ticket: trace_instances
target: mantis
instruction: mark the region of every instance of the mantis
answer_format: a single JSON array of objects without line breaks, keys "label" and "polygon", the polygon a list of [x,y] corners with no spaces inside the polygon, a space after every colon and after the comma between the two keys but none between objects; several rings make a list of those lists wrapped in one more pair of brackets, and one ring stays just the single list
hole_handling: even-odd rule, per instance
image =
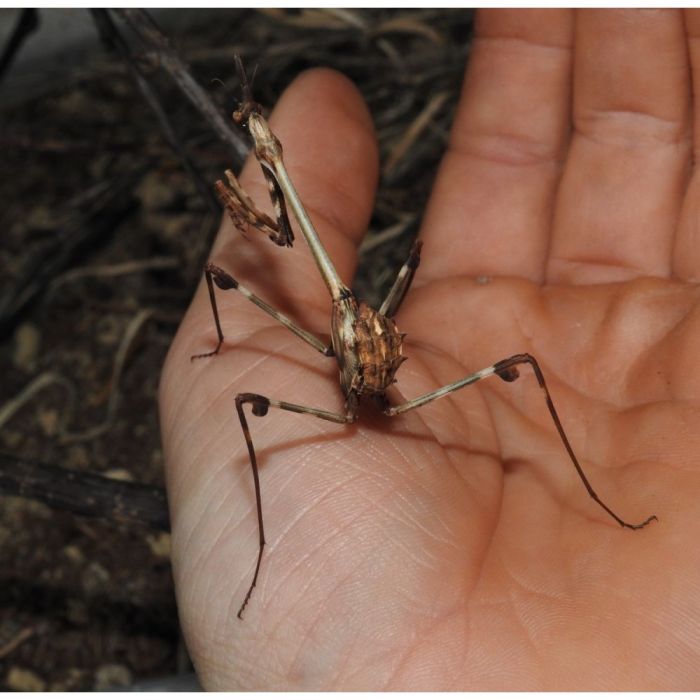
[{"label": "mantis", "polygon": [[253,578],[238,612],[241,619],[258,579],[265,543],[262,503],[258,463],[245,409],[248,404],[254,417],[264,417],[273,409],[303,414],[340,424],[350,424],[357,420],[361,395],[371,397],[386,416],[398,416],[491,376],[513,383],[519,376],[519,366],[529,365],[536,378],[560,440],[590,497],[622,527],[637,530],[658,519],[654,514],[637,524],[629,523],[617,515],[594,491],[570,443],[554,405],[542,371],[536,359],[528,353],[513,355],[449,384],[397,405],[391,405],[386,395],[387,389],[396,381],[395,376],[406,357],[402,354],[404,334],[400,333],[393,319],[408,291],[420,262],[421,242],[415,242],[387,295],[377,311],[358,299],[340,278],[301,201],[283,161],[282,147],[263,116],[261,108],[255,101],[240,58],[236,56],[236,68],[243,90],[243,101],[232,117],[236,123],[247,128],[253,142],[255,156],[262,168],[275,213],[274,219],[258,209],[230,170],[225,171],[226,181],[216,181],[216,190],[234,224],[244,230],[251,225],[267,235],[278,247],[293,246],[294,237],[289,217],[290,210],[311,253],[332,301],[331,324],[331,343],[326,343],[277,310],[240,283],[230,274],[210,261],[205,267],[205,275],[218,341],[214,350],[192,356],[192,360],[215,356],[221,349],[224,338],[217,307],[215,289],[237,291],[322,355],[335,359],[338,365],[340,385],[345,400],[344,411],[338,413],[251,393],[239,393],[235,398],[235,406],[247,447],[254,482],[259,536],[259,547]]}]

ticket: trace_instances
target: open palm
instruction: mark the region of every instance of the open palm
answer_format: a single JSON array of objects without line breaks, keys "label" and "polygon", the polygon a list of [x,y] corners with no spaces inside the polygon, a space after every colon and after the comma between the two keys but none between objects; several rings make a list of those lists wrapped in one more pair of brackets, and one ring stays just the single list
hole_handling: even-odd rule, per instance
[{"label": "open palm", "polygon": [[[200,288],[172,347],[162,378],[161,411],[173,530],[173,560],[182,626],[201,680],[209,689],[691,689],[700,686],[700,375],[699,366],[700,191],[693,160],[700,138],[692,95],[700,94],[700,18],[689,12],[605,11],[482,12],[453,133],[424,222],[422,265],[396,322],[408,335],[394,400],[417,396],[516,353],[529,352],[539,360],[570,441],[599,496],[624,519],[637,523],[655,512],[660,520],[639,531],[623,530],[588,497],[556,433],[533,375],[526,366],[512,385],[492,378],[392,420],[366,405],[357,424],[346,427],[276,410],[249,421],[259,460],[267,541],[260,578],[241,622],[235,617],[254,571],[258,536],[252,476],[234,405],[235,394],[246,391],[329,410],[342,409],[335,363],[323,358],[234,291],[217,293],[226,341],[219,356],[190,363],[190,356],[214,348],[215,335],[206,288]],[[376,146],[368,114],[354,88],[338,74],[318,70],[302,75],[283,96],[270,123],[284,145],[287,167],[343,280],[351,280],[359,243],[369,218],[377,175]],[[316,334],[328,334],[330,300],[302,238],[292,250],[279,249],[253,230],[246,240],[226,222],[210,259]],[[256,163],[248,163],[241,181],[262,207],[267,190]]]}]

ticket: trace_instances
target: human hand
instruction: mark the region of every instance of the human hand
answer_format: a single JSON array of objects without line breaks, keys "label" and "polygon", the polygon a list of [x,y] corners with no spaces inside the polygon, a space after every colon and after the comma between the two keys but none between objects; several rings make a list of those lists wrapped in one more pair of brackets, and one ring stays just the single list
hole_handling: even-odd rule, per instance
[{"label": "human hand", "polygon": [[[342,408],[335,362],[321,357],[234,291],[216,293],[226,341],[219,356],[190,363],[190,356],[213,348],[216,338],[206,289],[201,286],[172,346],[162,377],[161,412],[173,533],[173,562],[182,626],[201,681],[208,689],[519,689],[691,689],[700,683],[700,550],[700,430],[698,348],[698,180],[691,167],[700,132],[692,94],[700,95],[700,19],[695,11],[480,12],[465,87],[451,139],[422,228],[423,262],[397,320],[409,358],[397,375],[400,394],[411,399],[515,353],[530,352],[539,360],[570,441],[598,494],[621,516],[634,523],[655,512],[660,520],[639,532],[623,531],[588,497],[564,450],[530,371],[510,385],[492,378],[392,420],[369,410],[351,427],[273,410],[263,419],[248,416],[259,459],[267,540],[260,577],[242,622],[236,616],[256,564],[258,534],[250,464],[234,407],[235,394],[246,391],[331,410]],[[284,145],[286,165],[340,274],[349,283],[370,213],[377,176],[376,146],[368,114],[352,85],[328,70],[302,75],[282,97],[270,123]],[[280,249],[253,231],[245,241],[226,221],[210,258],[270,302],[316,333],[328,333],[330,300],[301,237],[292,250]],[[248,162],[241,181],[262,207],[268,194],[257,164]]]}]

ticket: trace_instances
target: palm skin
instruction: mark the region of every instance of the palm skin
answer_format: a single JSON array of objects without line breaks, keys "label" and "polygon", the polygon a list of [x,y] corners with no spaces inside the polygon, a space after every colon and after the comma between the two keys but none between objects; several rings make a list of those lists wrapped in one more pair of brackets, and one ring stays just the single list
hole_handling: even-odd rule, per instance
[{"label": "palm skin", "polygon": [[[214,347],[215,335],[206,289],[200,288],[171,349],[161,381],[161,413],[173,531],[173,563],[183,630],[201,680],[208,689],[696,689],[700,683],[700,426],[698,348],[697,176],[690,166],[698,138],[690,89],[700,72],[694,12],[604,11],[482,12],[452,139],[425,219],[423,263],[396,322],[408,336],[394,401],[419,395],[515,353],[530,352],[539,360],[570,441],[599,496],[625,520],[638,523],[654,512],[660,519],[640,531],[623,530],[588,497],[561,444],[529,368],[511,385],[492,378],[392,420],[364,405],[357,425],[344,426],[273,410],[264,419],[248,416],[259,459],[267,541],[260,578],[241,622],[235,616],[252,576],[258,537],[252,476],[233,401],[238,392],[250,392],[330,410],[342,408],[336,367],[233,291],[217,293],[226,341],[219,356],[190,363],[190,356]],[[376,147],[367,110],[348,81],[326,70],[301,76],[283,96],[272,119],[292,177],[344,281],[351,280],[377,177]],[[328,334],[330,301],[303,240],[283,251],[252,230],[246,241],[226,222],[210,259],[316,334]],[[255,163],[247,164],[242,181],[261,206],[267,191]]]}]

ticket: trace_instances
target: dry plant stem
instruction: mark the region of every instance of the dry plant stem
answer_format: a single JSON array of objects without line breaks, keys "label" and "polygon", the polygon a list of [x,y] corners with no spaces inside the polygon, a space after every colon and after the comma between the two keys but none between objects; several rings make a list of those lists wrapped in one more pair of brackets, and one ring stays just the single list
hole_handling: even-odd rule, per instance
[{"label": "dry plant stem", "polygon": [[13,398],[6,402],[0,409],[0,429],[26,404],[39,392],[48,387],[57,384],[63,387],[66,391],[68,398],[67,404],[62,411],[62,424],[67,424],[72,417],[76,400],[76,391],[74,385],[66,378],[54,372],[46,371],[36,377]]},{"label": "dry plant stem", "polygon": [[130,321],[123,335],[115,357],[110,385],[111,387],[105,420],[101,423],[84,431],[76,432],[64,432],[61,436],[61,443],[81,442],[94,439],[108,430],[114,421],[120,397],[119,390],[119,384],[124,367],[141,329],[154,313],[151,309],[141,309]]},{"label": "dry plant stem", "polygon": [[122,9],[116,11],[149,47],[160,63],[172,77],[185,95],[210,125],[222,141],[230,146],[241,163],[249,151],[248,143],[235,132],[221,115],[219,110],[212,102],[209,96],[195,80],[185,63],[175,51],[166,37],[147,13],[139,9]]},{"label": "dry plant stem", "polygon": [[18,632],[15,636],[0,648],[0,660],[4,658],[10,654],[36,633],[33,627],[25,627]]},{"label": "dry plant stem", "polygon": [[383,177],[390,177],[393,173],[399,163],[409,151],[413,145],[426,128],[430,125],[435,115],[440,111],[450,94],[449,92],[443,91],[433,96],[425,107],[408,128],[393,148],[389,156],[383,169]]},{"label": "dry plant stem", "polygon": [[426,22],[421,21],[411,16],[396,15],[391,19],[386,20],[375,26],[371,30],[371,34],[376,36],[387,33],[400,33],[420,35],[437,45],[446,45],[446,38],[438,31],[432,27]]},{"label": "dry plant stem", "polygon": [[358,256],[366,256],[376,248],[396,239],[401,239],[409,227],[416,223],[418,217],[414,215],[409,215],[404,217],[394,224],[377,233],[371,237],[365,237],[362,242],[358,250]]},{"label": "dry plant stem", "polygon": [[205,202],[213,213],[219,214],[219,207],[215,197],[206,183],[203,176],[191,158],[185,145],[181,143],[170,121],[167,112],[157,94],[156,90],[152,88],[147,75],[133,58],[127,44],[112,20],[107,10],[94,8],[91,12],[102,39],[109,48],[119,53],[126,63],[135,80],[140,91],[155,114],[165,139],[181,161],[185,170],[188,174]]},{"label": "dry plant stem", "polygon": [[0,55],[0,82],[11,65],[25,40],[39,27],[38,10],[33,8],[25,8],[20,11],[20,15],[15,26]]},{"label": "dry plant stem", "polygon": [[120,263],[101,265],[96,265],[74,268],[56,277],[50,285],[50,292],[54,292],[61,286],[69,283],[88,278],[103,278],[124,276],[152,270],[160,270],[177,269],[180,264],[177,258],[164,256],[138,260],[133,260]]},{"label": "dry plant stem", "polygon": [[238,394],[234,401],[248,450],[254,482],[259,532],[259,548],[253,577],[238,613],[240,619],[258,579],[265,542],[258,464],[244,406],[250,403],[254,417],[265,417],[272,408],[311,416],[336,423],[353,423],[357,418],[360,396],[364,394],[374,398],[386,416],[400,415],[494,375],[510,383],[519,377],[518,365],[530,364],[544,395],[545,401],[560,438],[573,465],[592,499],[623,527],[638,530],[657,518],[653,514],[637,525],[625,521],[604,503],[592,488],[571,446],[555,408],[537,360],[527,353],[512,356],[452,383],[393,407],[388,402],[386,391],[395,380],[395,374],[405,358],[402,354],[403,334],[399,333],[393,319],[408,291],[420,261],[421,242],[415,243],[393,286],[378,311],[355,299],[353,294],[341,281],[295,189],[282,161],[282,148],[253,100],[241,62],[237,58],[237,66],[244,90],[244,103],[233,116],[237,122],[246,124],[255,144],[255,155],[268,175],[276,181],[278,187],[270,187],[270,194],[278,212],[286,212],[275,199],[286,200],[298,223],[332,299],[331,332],[332,346],[328,348],[239,284],[231,275],[212,263],[206,266],[205,273],[219,342],[214,350],[194,357],[204,357],[217,354],[224,340],[215,299],[214,287],[237,290],[308,343],[324,354],[334,354],[340,370],[340,382],[345,398],[345,413],[339,413],[282,401],[253,393]]},{"label": "dry plant stem", "polygon": [[169,517],[165,491],[158,487],[108,478],[89,471],[77,471],[22,458],[0,452],[0,494],[27,498],[37,500],[53,508],[69,511],[77,515],[137,524],[165,531],[169,531]]}]

